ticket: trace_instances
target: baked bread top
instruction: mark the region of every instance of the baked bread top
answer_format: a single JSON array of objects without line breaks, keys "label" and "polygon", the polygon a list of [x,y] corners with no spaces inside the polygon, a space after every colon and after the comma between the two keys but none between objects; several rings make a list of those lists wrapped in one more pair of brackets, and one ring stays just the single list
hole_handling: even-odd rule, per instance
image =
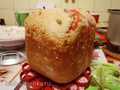
[{"label": "baked bread top", "polygon": [[80,10],[70,10],[56,9],[46,10],[38,9],[40,10],[35,10],[30,14],[28,18],[27,18],[25,23],[26,27],[28,27],[30,28],[25,30],[29,30],[27,34],[27,36],[31,36],[33,38],[40,41],[41,37],[45,37],[53,40],[55,42],[60,44],[58,45],[63,45],[66,40],[68,44],[74,41],[77,37],[81,30],[82,29],[86,27],[93,26],[95,26],[95,22],[94,20],[89,13],[85,12],[82,10],[78,11]]}]

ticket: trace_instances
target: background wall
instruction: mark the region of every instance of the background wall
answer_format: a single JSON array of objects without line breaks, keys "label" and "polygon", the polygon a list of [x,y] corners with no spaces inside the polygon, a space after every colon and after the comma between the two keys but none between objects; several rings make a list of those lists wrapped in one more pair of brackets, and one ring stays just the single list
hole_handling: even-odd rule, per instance
[{"label": "background wall", "polygon": [[76,3],[73,4],[72,2],[66,3],[65,4],[65,0],[0,0],[0,18],[3,17],[8,25],[12,25],[16,24],[15,16],[15,12],[18,11],[30,10],[31,9],[35,6],[37,2],[42,1],[51,2],[56,3],[54,4],[58,7],[65,8],[78,7],[83,9],[88,10],[92,12],[96,12],[96,13],[100,14],[100,22],[101,24],[105,24],[108,20],[109,13],[108,15],[107,9],[113,8],[118,9],[120,9],[120,0],[76,0]]}]

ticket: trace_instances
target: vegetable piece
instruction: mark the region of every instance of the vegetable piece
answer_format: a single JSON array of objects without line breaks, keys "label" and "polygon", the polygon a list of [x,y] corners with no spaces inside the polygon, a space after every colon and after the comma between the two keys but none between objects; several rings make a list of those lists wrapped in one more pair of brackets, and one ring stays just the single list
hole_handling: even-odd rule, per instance
[{"label": "vegetable piece", "polygon": [[116,65],[107,63],[97,62],[97,61],[91,64],[92,70],[92,78],[91,85],[100,88],[97,90],[101,89],[99,90],[120,90],[120,74],[119,69]]},{"label": "vegetable piece", "polygon": [[85,90],[98,90],[98,87],[94,86],[88,86],[90,87]]}]

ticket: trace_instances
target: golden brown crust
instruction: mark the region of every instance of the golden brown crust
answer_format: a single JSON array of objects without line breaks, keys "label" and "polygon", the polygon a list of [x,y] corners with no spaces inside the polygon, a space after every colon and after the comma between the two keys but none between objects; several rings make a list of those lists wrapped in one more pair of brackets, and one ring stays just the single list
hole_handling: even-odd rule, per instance
[{"label": "golden brown crust", "polygon": [[80,31],[76,38],[73,42],[69,43],[68,44],[66,40],[59,40],[52,38],[50,38],[44,33],[37,38],[36,36],[36,39],[33,35],[33,33],[36,33],[36,35],[38,31],[36,30],[39,29],[40,31],[40,26],[39,28],[34,26],[27,26],[28,24],[25,25],[26,29],[26,49],[29,63],[33,69],[41,74],[54,81],[58,83],[67,83],[73,80],[83,73],[89,65],[91,61],[92,52],[93,50],[94,32],[95,32],[93,27],[83,27]]}]

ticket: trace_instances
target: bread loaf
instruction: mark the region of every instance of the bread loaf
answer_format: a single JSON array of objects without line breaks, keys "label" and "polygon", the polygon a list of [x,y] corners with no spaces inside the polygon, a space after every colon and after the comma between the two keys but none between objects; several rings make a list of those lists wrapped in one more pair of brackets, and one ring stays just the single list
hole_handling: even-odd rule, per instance
[{"label": "bread loaf", "polygon": [[94,34],[95,24],[94,20],[89,14],[82,11],[76,10],[66,10],[58,9],[55,9],[51,10],[36,10],[30,14],[27,18],[25,22],[26,36],[26,46],[27,58],[29,63],[33,69],[34,70],[38,72],[44,76],[58,83],[66,83],[70,82],[80,76],[90,64],[92,55],[93,48]]}]

